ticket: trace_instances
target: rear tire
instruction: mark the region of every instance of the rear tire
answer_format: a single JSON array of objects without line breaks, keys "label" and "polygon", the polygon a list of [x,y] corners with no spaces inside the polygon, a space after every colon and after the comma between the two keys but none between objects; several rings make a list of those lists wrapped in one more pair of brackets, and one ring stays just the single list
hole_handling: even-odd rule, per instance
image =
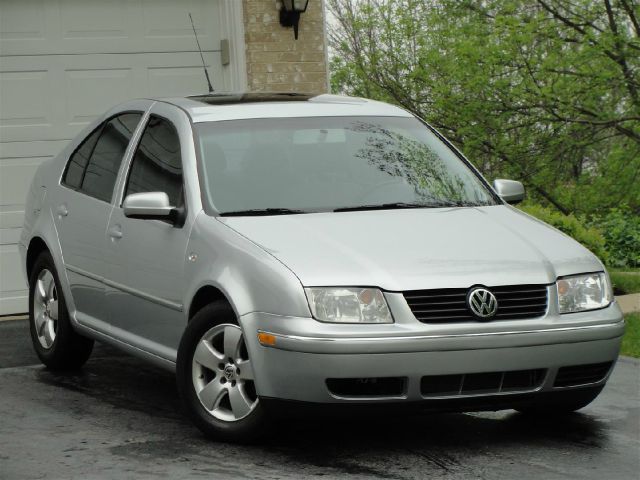
[{"label": "rear tire", "polygon": [[604,387],[602,387],[580,389],[554,393],[555,398],[551,398],[524,406],[519,406],[515,409],[523,414],[539,416],[540,415],[551,416],[566,415],[581,409],[585,407],[595,400]]},{"label": "rear tire", "polygon": [[52,370],[71,370],[80,368],[88,359],[92,351],[94,341],[78,334],[72,326],[68,312],[64,295],[53,260],[49,252],[42,252],[35,261],[29,280],[29,320],[32,343],[37,354],[42,363]]},{"label": "rear tire", "polygon": [[233,310],[227,302],[218,301],[201,309],[188,324],[179,347],[176,368],[176,377],[178,390],[183,407],[195,425],[208,437],[213,439],[241,443],[253,442],[265,433],[268,421],[264,406],[257,396],[253,379],[253,371],[244,340],[243,334]]}]

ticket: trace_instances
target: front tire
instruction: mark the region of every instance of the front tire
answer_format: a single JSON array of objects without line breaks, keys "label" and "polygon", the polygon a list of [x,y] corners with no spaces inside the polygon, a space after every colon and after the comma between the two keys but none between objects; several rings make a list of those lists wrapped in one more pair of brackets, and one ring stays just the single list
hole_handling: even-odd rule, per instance
[{"label": "front tire", "polygon": [[88,360],[93,348],[93,340],[83,337],[76,332],[71,324],[64,296],[53,260],[49,252],[42,252],[35,261],[29,280],[29,318],[32,343],[36,352],[42,363],[52,370],[71,370],[80,368]]},{"label": "front tire", "polygon": [[178,391],[184,408],[196,426],[207,436],[214,439],[241,443],[253,441],[264,433],[267,423],[267,415],[256,393],[252,366],[248,354],[242,330],[232,309],[226,302],[215,302],[201,309],[189,323],[181,341],[177,358],[176,371]]}]

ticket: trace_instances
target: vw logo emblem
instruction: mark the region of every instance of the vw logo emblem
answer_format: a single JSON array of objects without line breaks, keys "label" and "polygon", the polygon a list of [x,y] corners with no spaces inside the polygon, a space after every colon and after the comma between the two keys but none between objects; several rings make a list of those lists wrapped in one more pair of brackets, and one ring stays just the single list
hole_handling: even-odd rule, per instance
[{"label": "vw logo emblem", "polygon": [[235,366],[231,365],[228,365],[224,368],[223,373],[226,379],[230,381],[231,380],[235,377],[236,373],[236,371]]},{"label": "vw logo emblem", "polygon": [[483,319],[490,319],[496,314],[498,306],[497,300],[494,294],[485,288],[478,287],[471,290],[467,297],[467,303],[472,313],[476,316]]}]

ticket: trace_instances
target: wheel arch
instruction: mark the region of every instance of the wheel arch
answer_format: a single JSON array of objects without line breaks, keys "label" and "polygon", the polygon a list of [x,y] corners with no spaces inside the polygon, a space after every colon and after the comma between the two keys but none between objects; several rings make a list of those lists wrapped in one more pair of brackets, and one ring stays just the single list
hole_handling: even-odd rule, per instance
[{"label": "wheel arch", "polygon": [[26,266],[27,282],[29,281],[33,268],[38,257],[42,252],[46,251],[52,253],[49,247],[43,239],[39,236],[35,236],[30,240],[26,256]]},{"label": "wheel arch", "polygon": [[187,321],[190,321],[201,309],[214,302],[219,301],[224,301],[230,305],[233,309],[233,305],[223,291],[216,287],[208,284],[200,287],[196,292],[189,305]]}]

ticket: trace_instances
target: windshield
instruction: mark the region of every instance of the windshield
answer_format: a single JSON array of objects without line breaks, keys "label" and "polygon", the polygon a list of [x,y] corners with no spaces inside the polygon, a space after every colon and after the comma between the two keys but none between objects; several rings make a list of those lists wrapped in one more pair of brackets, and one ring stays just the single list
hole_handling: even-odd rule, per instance
[{"label": "windshield", "polygon": [[310,118],[272,118],[200,123],[196,125],[201,151],[201,173],[206,202],[221,214],[276,214],[384,208],[412,208],[446,206],[471,206],[492,205],[496,203],[492,195],[470,168],[430,130],[415,118],[391,117],[314,117]]}]

